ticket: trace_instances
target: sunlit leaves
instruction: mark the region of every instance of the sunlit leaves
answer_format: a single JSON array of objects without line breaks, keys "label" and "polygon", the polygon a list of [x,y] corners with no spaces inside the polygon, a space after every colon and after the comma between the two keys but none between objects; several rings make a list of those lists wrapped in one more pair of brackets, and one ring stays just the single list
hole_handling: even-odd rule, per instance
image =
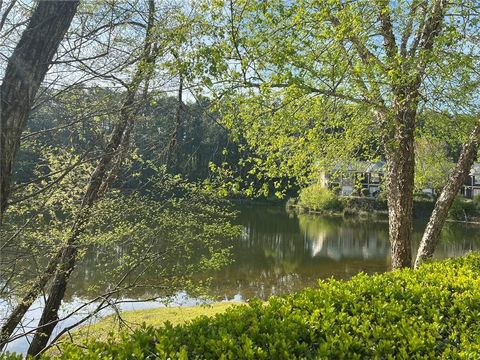
[{"label": "sunlit leaves", "polygon": [[[142,193],[134,193],[127,196],[117,191],[112,191],[93,206],[90,219],[78,240],[79,256],[77,268],[94,267],[99,275],[94,288],[79,290],[83,297],[87,293],[95,296],[117,286],[118,294],[124,296],[138,289],[149,288],[148,294],[152,296],[170,296],[177,290],[188,290],[204,293],[207,283],[199,284],[192,280],[198,273],[216,270],[228,263],[232,241],[239,235],[239,227],[231,223],[235,215],[224,202],[198,185],[187,182],[179,176],[168,175],[163,168],[150,163],[152,176],[149,180],[150,187]],[[61,181],[52,193],[35,199],[30,205],[28,213],[12,211],[6,226],[19,226],[33,215],[33,219],[11,246],[4,249],[4,263],[9,264],[8,258],[17,263],[12,286],[31,277],[32,266],[37,262],[43,263],[69,238],[78,205],[90,172],[80,166]],[[56,154],[50,161],[53,170],[66,160]],[[27,249],[31,252],[25,258],[18,255]],[[21,291],[23,285],[14,290]]]},{"label": "sunlit leaves", "polygon": [[[478,15],[474,10],[476,1],[447,3],[440,30],[432,34],[424,33],[434,2],[398,1],[325,1],[305,0],[292,2],[277,0],[268,2],[258,1],[205,2],[215,14],[215,26],[223,25],[223,32],[209,39],[210,48],[216,48],[215,69],[223,60],[223,69],[216,75],[220,83],[208,89],[220,98],[219,110],[223,123],[249,152],[249,175],[255,172],[264,179],[282,176],[303,183],[319,168],[353,158],[364,160],[384,156],[382,147],[395,148],[395,139],[390,136],[402,121],[402,109],[409,108],[418,115],[431,110],[448,114],[449,126],[468,133],[469,122],[463,122],[465,113],[474,116],[478,113],[478,48],[472,40],[479,38]],[[389,48],[381,17],[391,20],[394,45]],[[437,131],[427,134],[433,127],[421,127],[422,121],[414,122],[424,136],[434,137]],[[434,36],[435,46],[426,45]]]}]

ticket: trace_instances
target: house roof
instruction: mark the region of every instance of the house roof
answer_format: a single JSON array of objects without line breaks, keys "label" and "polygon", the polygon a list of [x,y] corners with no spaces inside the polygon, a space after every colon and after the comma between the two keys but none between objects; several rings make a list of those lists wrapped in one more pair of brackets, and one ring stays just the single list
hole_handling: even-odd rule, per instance
[{"label": "house roof", "polygon": [[385,165],[384,161],[371,162],[363,161],[354,161],[347,164],[338,163],[332,168],[333,172],[340,171],[368,173],[384,172]]}]

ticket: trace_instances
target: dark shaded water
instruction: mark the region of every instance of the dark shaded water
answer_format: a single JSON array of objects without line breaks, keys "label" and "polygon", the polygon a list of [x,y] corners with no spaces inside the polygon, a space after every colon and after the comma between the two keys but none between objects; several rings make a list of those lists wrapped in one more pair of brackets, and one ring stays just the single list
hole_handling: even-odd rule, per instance
[{"label": "dark shaded water", "polygon": [[[245,299],[254,296],[265,298],[271,295],[284,294],[317,284],[318,280],[333,277],[339,279],[346,279],[360,272],[375,273],[387,271],[390,267],[390,248],[388,238],[388,225],[386,221],[377,221],[306,215],[288,214],[282,207],[262,206],[242,206],[239,220],[244,227],[243,235],[235,248],[235,263],[216,275],[214,293],[230,298],[236,295]],[[448,223],[443,231],[442,239],[435,254],[436,258],[460,256],[470,251],[480,249],[480,227],[461,223]],[[415,223],[414,234],[414,248],[418,247],[427,220]]]}]

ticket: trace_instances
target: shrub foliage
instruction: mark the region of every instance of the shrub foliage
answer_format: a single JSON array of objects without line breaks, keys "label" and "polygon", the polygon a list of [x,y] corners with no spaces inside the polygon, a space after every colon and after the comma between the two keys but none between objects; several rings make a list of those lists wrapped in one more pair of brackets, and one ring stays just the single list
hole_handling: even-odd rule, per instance
[{"label": "shrub foliage", "polygon": [[303,208],[310,210],[317,211],[341,211],[343,208],[343,204],[335,194],[331,191],[325,187],[320,184],[313,184],[309,186],[300,190],[299,195],[298,205]]},{"label": "shrub foliage", "polygon": [[266,303],[255,300],[231,309],[212,318],[201,317],[187,324],[178,326],[167,325],[160,328],[145,327],[130,334],[123,334],[120,342],[111,341],[103,342],[92,340],[83,347],[69,345],[63,348],[61,359],[235,359],[286,359],[297,358],[344,359],[417,359],[458,358],[471,359],[480,357],[480,254],[471,254],[466,257],[425,264],[417,270],[402,270],[374,276],[358,275],[348,281],[321,281],[318,288],[310,289],[285,297],[273,297]]}]

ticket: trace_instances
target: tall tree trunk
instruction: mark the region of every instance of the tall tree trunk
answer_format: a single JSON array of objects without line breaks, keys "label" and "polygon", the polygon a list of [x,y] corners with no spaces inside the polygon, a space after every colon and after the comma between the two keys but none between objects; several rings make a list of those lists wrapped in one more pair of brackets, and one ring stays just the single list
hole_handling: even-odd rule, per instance
[{"label": "tall tree trunk", "polygon": [[389,213],[389,235],[391,247],[392,267],[397,268],[412,267],[412,236],[414,176],[414,124],[416,113],[415,109],[414,110],[401,111],[397,116],[398,120],[395,130],[393,142],[389,142],[386,146],[387,166],[387,197]]},{"label": "tall tree trunk", "polygon": [[46,347],[53,331],[59,320],[58,312],[65,293],[70,275],[74,269],[77,251],[77,241],[78,237],[84,230],[88,222],[92,207],[104,191],[101,189],[106,189],[105,182],[114,180],[109,172],[114,167],[115,157],[125,155],[121,150],[121,146],[125,137],[130,130],[135,116],[134,107],[135,109],[135,95],[140,82],[138,82],[135,87],[131,88],[128,93],[126,101],[122,109],[121,119],[114,128],[112,135],[103,155],[92,174],[86,191],[83,197],[80,211],[63,252],[49,292],[47,301],[43,310],[41,318],[38,324],[38,329],[33,338],[28,351],[28,355],[36,356]]},{"label": "tall tree trunk", "polygon": [[144,50],[131,83],[128,87],[125,101],[122,107],[119,121],[115,126],[108,144],[100,160],[92,174],[86,191],[83,198],[80,211],[64,251],[51,288],[36,332],[28,350],[28,355],[37,356],[47,345],[53,331],[59,320],[58,314],[68,283],[69,278],[75,266],[78,236],[83,232],[88,221],[93,204],[104,194],[109,184],[114,180],[118,170],[117,164],[121,163],[120,157],[126,154],[121,150],[127,148],[135,118],[139,110],[139,105],[136,101],[136,95],[142,82],[149,73],[149,68],[153,66],[158,49],[153,46],[153,33],[155,5],[154,0],[149,0],[149,15]]},{"label": "tall tree trunk", "polygon": [[453,171],[436,202],[435,206],[423,235],[415,262],[415,267],[417,267],[426,260],[432,257],[440,238],[440,234],[448,215],[448,212],[456,196],[469,173],[476,158],[480,139],[480,125],[475,127],[470,136],[468,141],[464,144],[459,158]]},{"label": "tall tree trunk", "polygon": [[0,223],[7,206],[10,193],[13,164],[20,145],[20,139],[37,92],[47,72],[52,59],[56,52],[60,43],[69,27],[79,4],[77,0],[69,1],[39,1],[28,24],[8,62],[2,84],[0,88],[0,187]]},{"label": "tall tree trunk", "polygon": [[[390,6],[388,1],[376,2],[377,6],[384,51],[387,59],[386,68],[393,71],[393,76],[388,75],[393,97],[392,109],[394,114],[393,122],[388,121],[384,123],[386,135],[384,141],[387,164],[387,194],[389,213],[389,233],[391,245],[392,263],[393,268],[412,267],[412,227],[414,176],[414,133],[418,106],[420,97],[419,92],[430,58],[429,54],[435,45],[436,39],[441,32],[447,4],[447,0],[435,0],[431,4],[429,13],[426,17],[423,26],[419,26],[412,45],[404,62],[399,60],[399,49],[396,42],[395,31],[390,15]],[[378,60],[354,35],[352,41],[364,64],[371,66],[373,60]],[[400,57],[405,57],[409,34],[401,40]],[[384,84],[379,83],[373,87],[375,98],[382,99],[382,90]]]},{"label": "tall tree trunk", "polygon": [[[94,204],[103,193],[106,187],[105,183],[113,179],[109,170],[114,167],[115,157],[125,155],[121,150],[122,140],[127,136],[126,131],[130,131],[134,116],[133,110],[134,96],[127,96],[127,102],[129,103],[124,105],[120,122],[115,126],[110,140],[103,155],[92,174],[86,191],[83,198],[80,211],[77,219],[73,227],[66,246],[64,247],[60,262],[54,277],[53,283],[49,291],[48,298],[38,324],[38,329],[33,338],[28,351],[28,355],[36,356],[46,347],[53,331],[59,320],[58,312],[66,290],[69,278],[75,266],[77,250],[77,241],[78,237],[84,230],[90,216],[91,210]],[[134,93],[136,93],[137,86]]]}]

